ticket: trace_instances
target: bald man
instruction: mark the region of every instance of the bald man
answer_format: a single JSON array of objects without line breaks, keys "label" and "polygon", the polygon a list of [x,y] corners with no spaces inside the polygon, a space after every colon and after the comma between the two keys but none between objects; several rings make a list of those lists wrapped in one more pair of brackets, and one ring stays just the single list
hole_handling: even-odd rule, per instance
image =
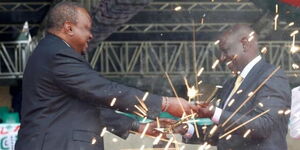
[{"label": "bald man", "polygon": [[[219,150],[287,150],[287,144],[286,139],[289,115],[279,114],[278,111],[285,111],[290,109],[291,100],[290,89],[287,77],[282,70],[277,71],[247,103],[243,105],[239,111],[230,119],[230,117],[247,98],[271,73],[275,68],[273,65],[266,63],[264,59],[260,56],[257,37],[253,29],[245,25],[235,25],[220,36],[219,41],[220,54],[219,58],[221,62],[226,63],[228,67],[235,75],[235,76],[226,81],[221,90],[217,94],[216,99],[220,99],[211,108],[210,105],[199,105],[198,116],[211,118],[218,127],[216,132],[206,131],[206,135],[200,139],[195,136],[185,142],[190,143],[204,142],[206,141],[212,144],[216,144]],[[224,137],[220,138],[224,134],[234,128],[242,124],[267,110],[269,110],[266,114],[254,120],[235,131]]]}]

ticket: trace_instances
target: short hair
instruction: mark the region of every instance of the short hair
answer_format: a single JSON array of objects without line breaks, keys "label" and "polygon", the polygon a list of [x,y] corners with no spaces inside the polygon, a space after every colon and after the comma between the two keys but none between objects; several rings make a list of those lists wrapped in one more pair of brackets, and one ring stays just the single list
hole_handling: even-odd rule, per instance
[{"label": "short hair", "polygon": [[49,11],[47,18],[47,22],[46,29],[61,29],[66,21],[69,21],[75,24],[77,23],[77,8],[85,8],[78,3],[74,2],[61,2],[57,4]]}]

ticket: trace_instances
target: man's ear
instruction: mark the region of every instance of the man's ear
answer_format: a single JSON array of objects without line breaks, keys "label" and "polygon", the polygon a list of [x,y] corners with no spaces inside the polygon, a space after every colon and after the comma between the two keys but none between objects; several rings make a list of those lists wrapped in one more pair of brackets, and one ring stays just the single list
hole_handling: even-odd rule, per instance
[{"label": "man's ear", "polygon": [[247,49],[249,43],[248,38],[244,37],[241,39],[241,43],[243,47],[243,48],[244,53]]},{"label": "man's ear", "polygon": [[72,23],[67,21],[67,23],[66,21],[63,25],[64,32],[69,35],[72,36],[74,35],[73,29],[71,28],[73,28],[73,24]]}]

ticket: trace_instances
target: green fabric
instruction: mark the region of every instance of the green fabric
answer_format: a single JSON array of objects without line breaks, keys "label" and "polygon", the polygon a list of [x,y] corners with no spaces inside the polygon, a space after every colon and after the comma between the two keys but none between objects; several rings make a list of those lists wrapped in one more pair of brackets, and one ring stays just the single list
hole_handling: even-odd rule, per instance
[{"label": "green fabric", "polygon": [[18,113],[7,113],[3,115],[3,123],[19,123],[20,122],[19,115]]},{"label": "green fabric", "polygon": [[[141,123],[146,123],[151,122],[154,120],[146,119],[145,121],[145,119],[134,114],[121,112],[120,111],[116,111],[116,113],[118,113],[134,119],[139,121]],[[208,118],[199,118],[195,119],[195,120],[198,126],[199,125],[211,125],[214,123]],[[166,112],[161,112],[163,113],[160,113],[159,117],[162,118],[166,118],[175,120],[179,120],[179,118],[175,117],[170,114]],[[193,120],[191,120],[187,122],[193,123]]]}]

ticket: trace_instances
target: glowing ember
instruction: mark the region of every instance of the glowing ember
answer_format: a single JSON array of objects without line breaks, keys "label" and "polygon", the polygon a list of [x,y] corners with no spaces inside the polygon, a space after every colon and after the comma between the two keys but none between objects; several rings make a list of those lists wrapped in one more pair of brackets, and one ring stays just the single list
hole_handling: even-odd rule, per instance
[{"label": "glowing ember", "polygon": [[178,6],[174,8],[175,11],[179,11],[183,8],[180,6]]},{"label": "glowing ember", "polygon": [[107,130],[107,128],[105,126],[102,130],[101,134],[99,135],[102,137],[103,137]]},{"label": "glowing ember", "polygon": [[114,106],[115,102],[116,102],[116,98],[113,98],[110,104],[110,106]]},{"label": "glowing ember", "polygon": [[251,130],[249,129],[244,133],[243,137],[245,138],[250,134]]},{"label": "glowing ember", "polygon": [[217,68],[216,67],[219,63],[219,59],[218,59],[213,63],[212,68],[213,69]]}]

